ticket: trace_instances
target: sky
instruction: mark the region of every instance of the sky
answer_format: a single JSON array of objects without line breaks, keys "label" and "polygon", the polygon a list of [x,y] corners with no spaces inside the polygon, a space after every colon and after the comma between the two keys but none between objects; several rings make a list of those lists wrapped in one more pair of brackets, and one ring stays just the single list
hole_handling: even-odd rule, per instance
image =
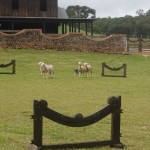
[{"label": "sky", "polygon": [[99,18],[112,17],[110,18],[119,17],[123,17],[127,15],[135,16],[137,15],[136,12],[137,10],[142,9],[143,9],[145,13],[148,10],[150,10],[150,0],[58,0],[58,6],[61,7],[65,8],[65,10],[68,6],[75,5],[86,6],[96,10],[96,17]]}]

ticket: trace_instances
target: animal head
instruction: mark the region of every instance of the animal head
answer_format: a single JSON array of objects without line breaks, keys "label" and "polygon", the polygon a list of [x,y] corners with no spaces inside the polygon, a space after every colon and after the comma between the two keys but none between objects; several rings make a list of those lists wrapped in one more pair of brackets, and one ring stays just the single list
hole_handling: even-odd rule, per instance
[{"label": "animal head", "polygon": [[82,65],[83,63],[82,62],[78,62],[78,65]]},{"label": "animal head", "polygon": [[87,63],[82,64],[85,66],[86,66],[89,64]]},{"label": "animal head", "polygon": [[78,69],[74,69],[75,74],[79,74],[79,70]]},{"label": "animal head", "polygon": [[39,62],[38,65],[42,66],[40,65],[44,64],[44,62]]}]

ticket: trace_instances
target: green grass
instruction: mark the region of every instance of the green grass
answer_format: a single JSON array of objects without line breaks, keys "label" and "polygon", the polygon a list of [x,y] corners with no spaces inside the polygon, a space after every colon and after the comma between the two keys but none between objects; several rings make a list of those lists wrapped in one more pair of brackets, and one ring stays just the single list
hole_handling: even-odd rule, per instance
[{"label": "green grass", "polygon": [[[0,49],[0,63],[6,64],[10,62],[10,60],[15,59],[16,61],[16,75],[6,74],[0,74],[0,150],[28,150],[26,145],[28,141],[33,139],[33,123],[29,116],[33,114],[33,101],[34,99],[38,100],[43,99],[48,101],[48,106],[52,109],[65,115],[71,116],[71,117],[78,113],[82,113],[84,116],[89,115],[97,111],[107,105],[107,100],[109,96],[115,96],[122,95],[122,108],[124,113],[121,116],[121,131],[122,135],[121,142],[126,145],[129,150],[149,150],[150,146],[150,114],[149,110],[150,106],[150,57],[145,58],[145,57],[138,55],[110,55],[94,53],[69,52],[53,51],[25,50]],[[110,127],[111,125],[110,116],[93,125],[81,128],[76,128],[66,127],[55,123],[44,118],[44,131],[43,142],[47,144],[63,142],[73,142],[95,140],[101,140],[110,139]],[[101,63],[104,62],[113,67],[118,67],[125,63],[127,64],[127,78],[105,77],[101,77]],[[93,68],[93,75],[88,78],[82,77],[74,77],[73,69],[76,69],[78,61],[89,62]],[[40,74],[38,63],[39,61],[43,61],[46,63],[53,63],[55,67],[55,77],[50,79],[43,79]],[[103,147],[102,150],[110,150],[110,147]],[[5,69],[0,68],[0,71],[4,71]],[[11,71],[11,67],[6,69]],[[122,70],[120,72],[116,74],[122,74]],[[108,74],[112,72],[107,72]]]}]

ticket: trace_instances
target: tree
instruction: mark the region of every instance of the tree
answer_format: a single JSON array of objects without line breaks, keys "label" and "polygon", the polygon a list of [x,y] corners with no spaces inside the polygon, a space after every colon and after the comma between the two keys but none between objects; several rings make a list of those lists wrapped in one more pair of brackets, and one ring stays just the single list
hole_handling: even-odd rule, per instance
[{"label": "tree", "polygon": [[[145,14],[143,9],[140,9],[136,11],[136,14],[138,14],[138,16],[133,17],[129,15],[127,15],[123,17],[113,18],[109,17],[105,18],[98,18],[94,21],[93,26],[93,32],[99,34],[103,34],[107,35],[114,34],[126,34],[132,37],[150,37],[150,10],[147,10]],[[70,18],[95,18],[95,10],[90,8],[86,6],[81,6],[78,5],[74,6],[70,6],[67,8],[68,14],[69,17],[70,15]],[[81,24],[81,29],[83,29],[84,31],[85,25],[83,24]]]},{"label": "tree", "polygon": [[75,10],[74,6],[68,6],[66,10],[66,14],[67,13],[69,18],[78,18],[78,12],[76,11]]},{"label": "tree", "polygon": [[145,14],[144,15],[144,10],[142,9],[140,9],[136,11],[136,14],[139,16],[144,16]]},{"label": "tree", "polygon": [[67,14],[68,14],[69,18],[95,18],[96,16],[96,11],[95,10],[90,8],[91,7],[83,6],[76,5],[74,6],[68,6],[66,10]]},{"label": "tree", "polygon": [[150,16],[150,10],[149,10],[145,13],[147,15],[145,16]]}]

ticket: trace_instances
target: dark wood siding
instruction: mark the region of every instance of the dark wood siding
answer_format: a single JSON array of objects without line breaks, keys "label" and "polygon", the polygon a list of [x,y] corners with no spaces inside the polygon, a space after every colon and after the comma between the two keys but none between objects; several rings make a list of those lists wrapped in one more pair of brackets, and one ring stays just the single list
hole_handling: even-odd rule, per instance
[{"label": "dark wood siding", "polygon": [[3,15],[8,16],[11,12],[11,0],[0,0],[0,16],[5,16]]},{"label": "dark wood siding", "polygon": [[12,9],[12,0],[0,0],[0,16],[13,16],[30,17],[57,17],[58,15],[58,1],[56,0],[47,0],[47,7],[46,11],[41,11],[40,8],[40,0],[19,0],[19,9]]},{"label": "dark wood siding", "polygon": [[28,16],[28,12],[27,5],[29,0],[24,0],[20,1],[19,5],[20,3],[19,8],[19,16],[22,16],[27,17]]}]

